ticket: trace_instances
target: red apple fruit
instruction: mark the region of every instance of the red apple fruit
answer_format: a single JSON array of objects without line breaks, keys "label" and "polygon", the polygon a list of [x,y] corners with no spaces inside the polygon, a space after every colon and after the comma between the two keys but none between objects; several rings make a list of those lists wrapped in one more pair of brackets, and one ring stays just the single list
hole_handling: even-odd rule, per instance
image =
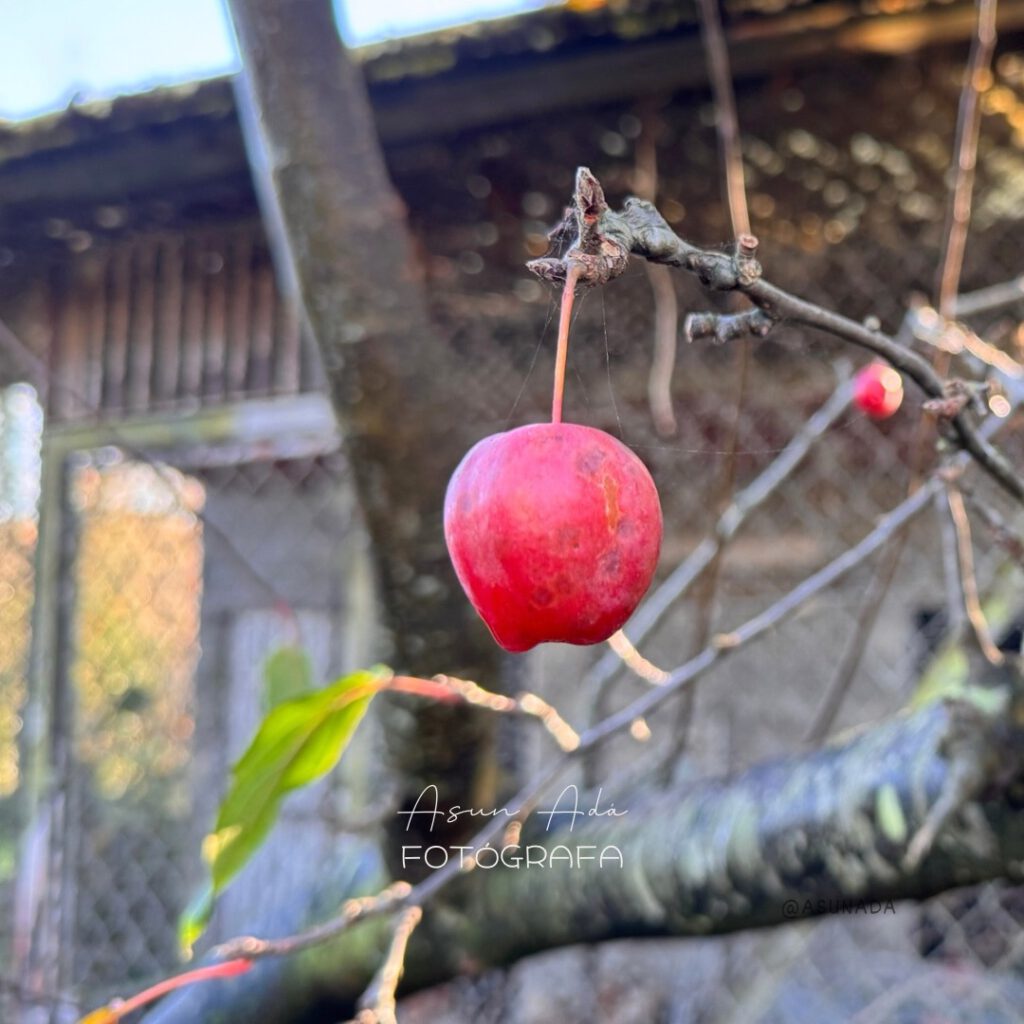
[{"label": "red apple fruit", "polygon": [[604,641],[625,623],[652,582],[661,543],[662,521],[659,499],[652,478],[640,459],[613,436],[592,427],[557,422],[525,426],[482,439],[463,459],[448,485],[444,514],[445,539],[458,577],[470,600],[503,649],[520,653],[548,640],[584,645]]},{"label": "red apple fruit", "polygon": [[903,387],[901,375],[892,367],[882,363],[872,363],[859,370],[854,381],[854,403],[868,416],[875,419],[885,419],[894,414],[899,408],[903,399]]}]

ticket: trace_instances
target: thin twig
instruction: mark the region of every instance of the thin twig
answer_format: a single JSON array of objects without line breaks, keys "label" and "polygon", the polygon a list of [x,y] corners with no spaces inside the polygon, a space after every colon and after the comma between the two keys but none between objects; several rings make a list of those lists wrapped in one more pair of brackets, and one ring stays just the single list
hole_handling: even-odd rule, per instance
[{"label": "thin twig", "polygon": [[[958,296],[963,257],[969,225],[980,120],[979,79],[989,66],[995,39],[994,21],[996,0],[978,0],[978,19],[967,70],[960,95],[953,165],[955,172],[949,195],[943,252],[936,284],[938,312],[921,309],[908,312],[913,334],[918,335],[917,328],[927,323],[930,311],[940,329],[935,332],[947,338],[954,315],[967,316],[991,303],[1003,303],[1016,294],[1012,287],[973,296]],[[841,662],[806,736],[810,742],[820,739],[831,725],[852,682],[866,650],[881,606],[893,581],[906,541],[905,534],[895,541],[888,558],[882,560],[871,582],[853,633],[849,639]],[[930,424],[923,420],[919,423],[911,463],[910,493],[917,487],[932,431]],[[961,574],[949,560],[956,546],[946,542],[943,546],[946,583],[952,586]],[[936,351],[932,365],[941,374],[948,372],[949,358]],[[955,611],[962,603],[950,600],[950,628],[954,628]]]},{"label": "thin twig", "polygon": [[692,313],[687,316],[683,326],[686,340],[691,343],[708,337],[720,345],[733,340],[750,336],[765,338],[775,325],[775,321],[761,310],[754,308],[731,314],[705,313]]},{"label": "thin twig", "polygon": [[940,492],[935,495],[935,506],[939,522],[942,559],[942,567],[946,596],[946,620],[944,624],[944,631],[949,638],[958,638],[962,636],[967,622],[965,611],[966,604],[961,584],[961,572],[958,534],[944,493]]},{"label": "thin twig", "polygon": [[750,233],[750,222],[746,196],[742,152],[730,63],[717,0],[700,0],[699,5],[703,48],[706,56],[716,111],[716,125],[724,171],[725,190],[734,238]]},{"label": "thin twig", "polygon": [[438,675],[428,680],[417,677],[403,676],[392,677],[386,688],[392,691],[417,695],[440,701],[457,701],[500,713],[517,713],[537,719],[552,737],[562,751],[572,751],[579,745],[579,736],[554,707],[534,693],[525,691],[512,698],[485,689],[475,682],[446,675]]},{"label": "thin twig", "polygon": [[388,953],[373,980],[360,1000],[360,1010],[353,1024],[397,1024],[396,1012],[397,1008],[396,991],[404,969],[404,962],[409,939],[422,918],[422,908],[415,905],[405,909],[398,915]]},{"label": "thin twig", "polygon": [[959,318],[967,318],[986,312],[991,312],[1004,307],[1013,305],[1024,300],[1024,274],[1009,281],[986,287],[958,296],[954,309],[955,316]]},{"label": "thin twig", "polygon": [[648,399],[652,417],[657,433],[662,437],[673,437],[677,431],[677,423],[673,407],[671,388],[677,353],[678,323],[679,311],[675,288],[670,269],[647,263],[645,267],[654,302],[654,349],[648,380]]},{"label": "thin twig", "polygon": [[954,178],[945,228],[944,254],[938,275],[936,291],[938,312],[946,319],[952,319],[956,313],[956,302],[970,220],[981,116],[980,97],[989,76],[996,39],[997,0],[977,0],[977,22],[960,97],[955,143]]},{"label": "thin twig", "polygon": [[253,960],[269,957],[291,955],[327,942],[341,934],[357,922],[382,915],[418,902],[411,899],[414,889],[408,882],[401,881],[394,883],[375,895],[350,899],[344,903],[338,915],[299,933],[279,939],[262,939],[252,936],[243,936],[230,939],[214,948],[213,955],[219,959],[247,958]]},{"label": "thin twig", "polygon": [[983,339],[975,332],[958,321],[946,320],[932,307],[925,305],[909,311],[910,325],[915,338],[949,354],[960,354],[966,351],[985,367],[991,367],[1011,378],[1024,377],[1024,366],[1010,354]]},{"label": "thin twig", "polygon": [[[678,331],[678,301],[671,273],[668,268],[646,262],[645,267],[654,302],[654,343],[652,360],[648,378],[648,401],[656,431],[664,438],[676,434],[677,425],[672,403],[671,382],[676,360]],[[662,122],[651,112],[644,120],[644,129],[638,141],[634,179],[635,193],[652,202],[656,201],[658,184],[657,137]]]},{"label": "thin twig", "polygon": [[948,506],[955,533],[959,572],[959,582],[966,614],[983,655],[993,665],[1000,665],[1006,660],[994,642],[980,602],[974,563],[970,524],[962,494],[950,483],[945,489]]},{"label": "thin twig", "polygon": [[1024,569],[1024,538],[1008,524],[1002,515],[1001,515],[985,501],[980,500],[972,487],[968,487],[962,480],[957,480],[957,487],[970,506],[983,520],[995,543],[1005,551],[1020,567]]},{"label": "thin twig", "polygon": [[[743,410],[750,365],[750,344],[742,343],[739,354],[738,377],[733,418],[730,428],[728,447],[715,505],[719,510],[729,506],[735,493],[736,475]],[[696,604],[696,624],[693,639],[693,649],[698,651],[706,645],[713,631],[715,606],[727,541],[721,540],[706,570]],[[662,757],[658,775],[667,782],[687,746],[696,703],[696,686],[689,687],[680,702],[669,742]]]},{"label": "thin twig", "polygon": [[814,717],[803,738],[805,743],[813,745],[819,743],[829,732],[849,691],[881,609],[905,549],[906,531],[901,531],[883,552],[879,564],[864,594],[853,631],[848,638],[834,675],[827,686]]},{"label": "thin twig", "polygon": [[637,649],[620,629],[608,639],[607,643],[609,647],[625,666],[639,678],[652,685],[662,685],[669,679],[669,673],[643,657]]},{"label": "thin twig", "polygon": [[[756,255],[756,241],[751,234],[745,187],[741,142],[730,65],[717,0],[699,0],[703,44],[708,64],[716,115],[716,126],[722,160],[724,188],[738,256],[750,260]],[[750,366],[750,345],[744,338],[740,343],[736,370],[737,380],[734,412],[729,431],[727,450],[713,505],[719,511],[731,502],[735,489],[740,435]],[[695,651],[706,645],[714,627],[714,613],[722,565],[727,542],[723,541],[718,546],[706,570],[696,605],[696,624],[693,643]],[[669,743],[662,758],[658,775],[667,780],[687,746],[696,702],[696,686],[688,688],[679,704]],[[716,319],[715,333],[723,341],[726,324],[746,323],[750,332],[756,331],[755,322],[764,315],[758,309]],[[686,334],[691,341],[697,336],[695,318],[687,317]]]}]

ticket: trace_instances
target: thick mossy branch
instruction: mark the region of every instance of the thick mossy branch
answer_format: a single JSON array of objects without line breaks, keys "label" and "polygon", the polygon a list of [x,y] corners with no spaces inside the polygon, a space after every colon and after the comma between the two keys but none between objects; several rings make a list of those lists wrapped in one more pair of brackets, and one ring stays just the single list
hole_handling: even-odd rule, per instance
[{"label": "thick mossy branch", "polygon": [[[579,279],[585,284],[604,284],[624,271],[631,254],[694,273],[705,287],[719,291],[737,291],[747,296],[764,316],[775,322],[784,320],[820,330],[875,353],[915,382],[930,399],[945,399],[945,384],[927,360],[877,328],[860,323],[790,294],[765,280],[755,256],[757,243],[751,236],[741,236],[734,252],[718,252],[699,248],[678,237],[652,203],[635,198],[627,199],[620,212],[608,208],[601,193],[603,208],[596,222],[586,223],[576,200],[578,239],[561,258],[530,261],[527,267],[550,281],[564,280],[568,265],[582,262],[586,270]],[[980,435],[968,409],[963,409],[952,416],[949,424],[953,439],[977,461],[982,468],[1019,501],[1024,502],[1024,480],[1001,452]],[[577,193],[584,182],[588,197],[600,188],[590,171],[582,167],[577,173]],[[751,320],[756,335],[766,333],[763,318]],[[600,251],[599,261],[588,255]]]},{"label": "thick mossy branch", "polygon": [[[469,899],[466,929],[457,942],[490,962],[503,963],[540,950],[563,945],[632,936],[714,934],[781,923],[793,917],[793,900],[802,916],[821,912],[830,900],[893,900],[925,897],[954,886],[996,878],[1024,878],[1024,826],[1019,747],[1001,716],[987,717],[969,703],[946,702],[874,728],[846,744],[752,768],[734,779],[708,780],[658,797],[622,818],[602,818],[543,839],[546,846],[620,848],[623,868],[588,861],[563,869],[475,872],[463,885]],[[1017,783],[978,799],[1008,763],[1015,763]],[[913,857],[937,810],[945,823],[926,849]]]},{"label": "thick mossy branch", "polygon": [[[445,906],[425,909],[435,927],[412,935],[406,959],[405,987],[411,989],[438,983],[471,966],[504,965],[541,950],[624,937],[710,935],[773,925],[826,912],[839,901],[880,901],[924,898],[957,886],[997,879],[1024,880],[1024,786],[1020,734],[1007,724],[1011,717],[993,700],[990,714],[965,701],[946,701],[897,718],[844,742],[809,754],[758,765],[733,778],[709,779],[631,805],[617,800],[621,817],[581,818],[575,828],[545,831],[545,810],[554,809],[557,792],[550,792],[520,841],[540,848],[567,847],[574,861],[557,867],[477,868],[454,883]],[[379,923],[357,926],[315,953],[297,958],[303,989],[340,1008],[352,1006],[378,967],[382,937]],[[225,1004],[227,989],[210,985],[172,999],[148,1019],[153,1024],[203,1024],[247,1019]],[[321,891],[315,899],[297,893],[291,903],[329,909],[343,893]],[[622,861],[579,860],[580,849],[595,855],[615,847]],[[920,839],[940,817],[942,825],[924,846]],[[291,971],[287,961],[271,961],[279,972]],[[228,1003],[244,999],[239,985]],[[270,1024],[288,1017],[260,1016]],[[580,810],[594,805],[582,795]]]}]

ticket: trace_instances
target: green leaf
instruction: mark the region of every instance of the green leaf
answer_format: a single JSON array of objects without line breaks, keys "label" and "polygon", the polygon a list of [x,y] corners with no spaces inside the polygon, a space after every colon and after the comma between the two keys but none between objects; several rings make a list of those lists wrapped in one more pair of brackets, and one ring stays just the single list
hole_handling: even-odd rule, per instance
[{"label": "green leaf", "polygon": [[202,934],[208,924],[213,908],[213,892],[212,885],[207,883],[202,889],[190,902],[181,915],[178,924],[178,939],[181,952],[186,959],[191,957],[194,944]]},{"label": "green leaf", "polygon": [[183,946],[189,949],[204,929],[216,897],[257,850],[276,821],[280,806],[287,793],[321,778],[336,765],[376,693],[392,672],[381,666],[347,675],[327,687],[280,703],[267,714],[250,745],[232,769],[231,785],[220,807],[214,830],[204,841],[204,856],[210,865],[211,879],[208,893],[201,894],[183,917],[178,933]]},{"label": "green leaf", "polygon": [[313,691],[313,675],[311,662],[305,650],[297,646],[287,645],[277,649],[266,658],[263,667],[263,688],[264,710],[269,711],[286,702]]}]

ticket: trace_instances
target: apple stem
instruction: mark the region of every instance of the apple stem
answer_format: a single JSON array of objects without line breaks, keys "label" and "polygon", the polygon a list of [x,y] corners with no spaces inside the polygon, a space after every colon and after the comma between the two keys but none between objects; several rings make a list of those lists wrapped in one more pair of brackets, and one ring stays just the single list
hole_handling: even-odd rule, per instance
[{"label": "apple stem", "polygon": [[557,345],[551,419],[554,424],[562,423],[562,413],[569,333],[574,297],[575,285],[580,276],[582,268],[573,262],[567,269],[561,300]]}]

